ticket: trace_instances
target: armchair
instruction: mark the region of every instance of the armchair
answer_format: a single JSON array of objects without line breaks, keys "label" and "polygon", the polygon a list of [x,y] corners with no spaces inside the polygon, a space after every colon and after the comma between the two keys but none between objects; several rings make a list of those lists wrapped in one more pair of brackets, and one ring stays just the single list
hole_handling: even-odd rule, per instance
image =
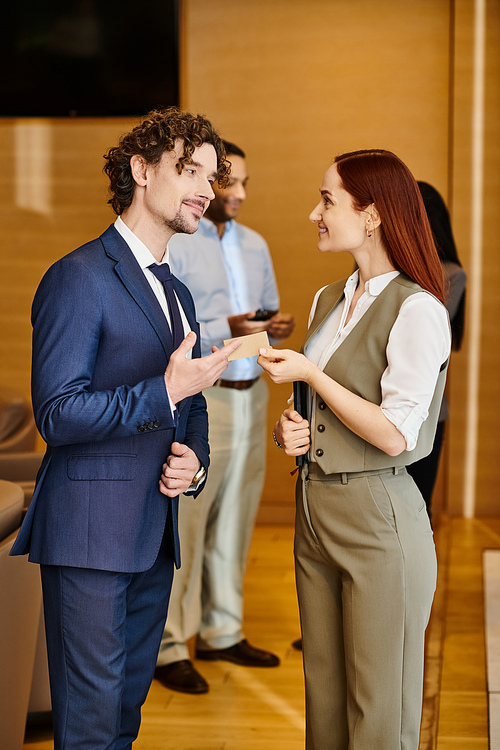
[{"label": "armchair", "polygon": [[36,428],[30,404],[25,397],[10,388],[0,387],[0,479],[20,484],[24,494],[24,509],[29,505],[34,489],[36,476],[44,453],[35,450],[36,436]]},{"label": "armchair", "polygon": [[33,670],[41,610],[41,587],[38,566],[28,562],[27,557],[8,557],[21,522],[24,502],[24,493],[18,485],[0,479],[0,696],[0,722],[3,750],[22,750],[32,684]]}]

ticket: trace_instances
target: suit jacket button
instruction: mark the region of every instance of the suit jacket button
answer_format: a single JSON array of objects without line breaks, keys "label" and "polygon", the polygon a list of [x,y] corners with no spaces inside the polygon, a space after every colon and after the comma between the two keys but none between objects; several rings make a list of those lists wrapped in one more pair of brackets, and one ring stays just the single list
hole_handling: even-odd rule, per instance
[{"label": "suit jacket button", "polygon": [[321,457],[323,456],[324,452],[322,449],[318,449],[315,451],[316,455],[316,456]]},{"label": "suit jacket button", "polygon": [[145,429],[144,425],[139,425],[137,428],[137,430],[141,433],[145,431]]},{"label": "suit jacket button", "polygon": [[318,432],[323,433],[325,430],[325,426],[323,424],[319,424],[317,428]]},{"label": "suit jacket button", "polygon": [[159,428],[161,424],[161,422],[157,420],[153,423],[154,428]]},{"label": "suit jacket button", "polygon": [[153,428],[153,422],[150,422],[146,424],[146,426],[148,430],[152,430]]}]

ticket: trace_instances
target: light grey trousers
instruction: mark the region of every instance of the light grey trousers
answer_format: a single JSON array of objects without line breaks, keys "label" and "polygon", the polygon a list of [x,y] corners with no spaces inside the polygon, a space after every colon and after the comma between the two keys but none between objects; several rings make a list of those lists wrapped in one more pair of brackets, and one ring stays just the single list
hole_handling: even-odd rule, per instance
[{"label": "light grey trousers", "polygon": [[307,479],[308,468],[304,468],[298,482],[295,548],[297,587],[301,619],[306,696],[306,750],[418,750],[423,685],[424,637],[435,589],[437,568],[433,536],[424,502],[412,479],[404,469],[350,479],[344,484],[339,480],[329,482],[316,466]]},{"label": "light grey trousers", "polygon": [[203,392],[207,400],[209,419],[210,465],[206,486],[198,497],[181,496],[179,503],[179,532],[181,547],[181,568],[175,572],[167,619],[157,662],[159,666],[190,657],[186,641],[197,634],[200,648],[227,648],[242,640],[243,596],[243,582],[249,548],[265,475],[268,387],[262,379],[246,390],[213,387]]}]

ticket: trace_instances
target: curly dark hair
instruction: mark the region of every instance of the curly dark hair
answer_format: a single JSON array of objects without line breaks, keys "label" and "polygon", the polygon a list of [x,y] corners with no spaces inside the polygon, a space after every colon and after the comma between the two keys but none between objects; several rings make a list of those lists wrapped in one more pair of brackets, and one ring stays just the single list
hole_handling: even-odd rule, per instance
[{"label": "curly dark hair", "polygon": [[183,140],[183,153],[176,165],[179,175],[186,164],[190,163],[195,149],[206,143],[213,144],[217,157],[217,181],[222,188],[226,186],[231,166],[226,160],[226,153],[223,142],[211,122],[202,115],[194,115],[175,107],[170,107],[160,110],[154,110],[145,115],[133,130],[121,136],[118,146],[112,147],[103,155],[106,162],[103,171],[109,176],[111,197],[108,202],[118,216],[131,205],[136,185],[131,172],[130,160],[133,155],[141,155],[147,163],[154,165],[159,162],[164,152],[173,151],[178,139]]}]

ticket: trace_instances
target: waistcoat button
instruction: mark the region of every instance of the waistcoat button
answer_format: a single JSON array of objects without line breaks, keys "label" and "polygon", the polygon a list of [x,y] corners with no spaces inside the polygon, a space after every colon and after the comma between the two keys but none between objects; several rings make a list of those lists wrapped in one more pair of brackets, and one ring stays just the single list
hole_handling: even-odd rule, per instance
[{"label": "waistcoat button", "polygon": [[324,402],[320,402],[318,405],[318,407],[320,410],[324,410],[326,408],[326,404]]},{"label": "waistcoat button", "polygon": [[325,430],[325,426],[323,424],[319,424],[317,428],[318,432],[323,433]]},{"label": "waistcoat button", "polygon": [[324,451],[322,449],[318,449],[314,452],[317,454],[315,455],[319,457],[323,456]]}]

